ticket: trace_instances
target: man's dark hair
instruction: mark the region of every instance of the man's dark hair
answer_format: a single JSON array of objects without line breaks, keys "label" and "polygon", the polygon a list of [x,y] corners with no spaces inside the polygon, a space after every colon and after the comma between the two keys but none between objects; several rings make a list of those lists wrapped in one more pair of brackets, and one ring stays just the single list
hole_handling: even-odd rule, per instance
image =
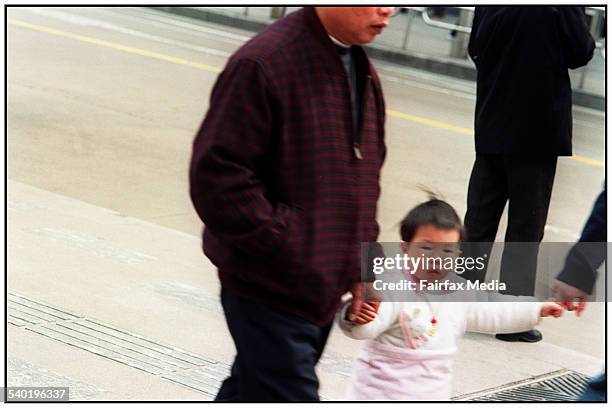
[{"label": "man's dark hair", "polygon": [[418,228],[425,225],[431,225],[437,228],[448,230],[452,229],[460,231],[460,240],[463,241],[465,236],[461,220],[452,206],[446,202],[438,198],[432,193],[428,191],[429,200],[416,206],[405,216],[400,225],[400,234],[403,241],[410,242],[414,236]]}]

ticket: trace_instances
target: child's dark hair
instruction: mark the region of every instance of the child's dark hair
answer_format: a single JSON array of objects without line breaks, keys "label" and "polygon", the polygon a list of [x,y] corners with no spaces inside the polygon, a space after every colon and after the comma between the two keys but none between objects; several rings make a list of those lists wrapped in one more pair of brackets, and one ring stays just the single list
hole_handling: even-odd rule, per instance
[{"label": "child's dark hair", "polygon": [[460,240],[463,241],[465,236],[461,220],[452,206],[446,202],[438,198],[431,191],[426,191],[429,196],[429,200],[414,207],[404,218],[401,222],[400,229],[401,239],[405,242],[410,242],[414,236],[418,228],[425,225],[431,225],[437,228],[448,230],[452,229],[460,231]]}]

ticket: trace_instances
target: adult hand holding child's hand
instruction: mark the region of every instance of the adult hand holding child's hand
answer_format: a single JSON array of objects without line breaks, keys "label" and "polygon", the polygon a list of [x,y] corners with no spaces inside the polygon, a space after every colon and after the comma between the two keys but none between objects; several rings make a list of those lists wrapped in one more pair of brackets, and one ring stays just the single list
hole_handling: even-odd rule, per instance
[{"label": "adult hand holding child's hand", "polygon": [[[359,282],[355,283],[351,291],[353,298],[351,304],[348,309],[346,319],[357,324],[365,324],[374,320],[376,316],[380,302],[380,301],[371,299],[376,296],[371,293],[371,286],[366,283]],[[363,300],[364,291],[368,292],[366,296],[367,301]]]},{"label": "adult hand holding child's hand", "polygon": [[[377,313],[380,303],[379,301],[361,302],[361,307],[355,314],[349,314],[349,321],[361,325],[366,324],[372,321],[376,318]],[[350,308],[348,312],[350,313]]]},{"label": "adult hand holding child's hand", "polygon": [[562,306],[569,311],[573,311],[576,310],[576,315],[579,317],[586,307],[586,299],[588,298],[589,294],[581,290],[562,281],[556,280],[553,286],[553,291],[556,301]]}]

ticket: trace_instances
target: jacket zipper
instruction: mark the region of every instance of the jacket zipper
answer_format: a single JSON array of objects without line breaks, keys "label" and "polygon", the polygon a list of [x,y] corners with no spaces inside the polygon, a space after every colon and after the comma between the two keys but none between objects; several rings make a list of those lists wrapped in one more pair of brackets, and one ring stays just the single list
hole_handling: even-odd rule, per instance
[{"label": "jacket zipper", "polygon": [[372,78],[372,76],[368,74],[365,81],[364,90],[360,101],[361,105],[360,115],[361,119],[358,123],[358,128],[354,135],[353,145],[353,149],[355,156],[358,160],[362,160],[363,156],[360,149],[362,132],[365,115],[365,110],[367,106],[367,98]]}]

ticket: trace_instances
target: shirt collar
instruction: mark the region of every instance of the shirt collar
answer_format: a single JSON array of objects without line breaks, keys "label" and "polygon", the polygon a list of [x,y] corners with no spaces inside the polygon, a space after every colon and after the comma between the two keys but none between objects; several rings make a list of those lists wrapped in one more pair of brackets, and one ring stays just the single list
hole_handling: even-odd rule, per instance
[{"label": "shirt collar", "polygon": [[334,44],[340,47],[345,48],[349,48],[352,46],[343,43],[334,37],[332,35],[328,34],[329,37]]}]

